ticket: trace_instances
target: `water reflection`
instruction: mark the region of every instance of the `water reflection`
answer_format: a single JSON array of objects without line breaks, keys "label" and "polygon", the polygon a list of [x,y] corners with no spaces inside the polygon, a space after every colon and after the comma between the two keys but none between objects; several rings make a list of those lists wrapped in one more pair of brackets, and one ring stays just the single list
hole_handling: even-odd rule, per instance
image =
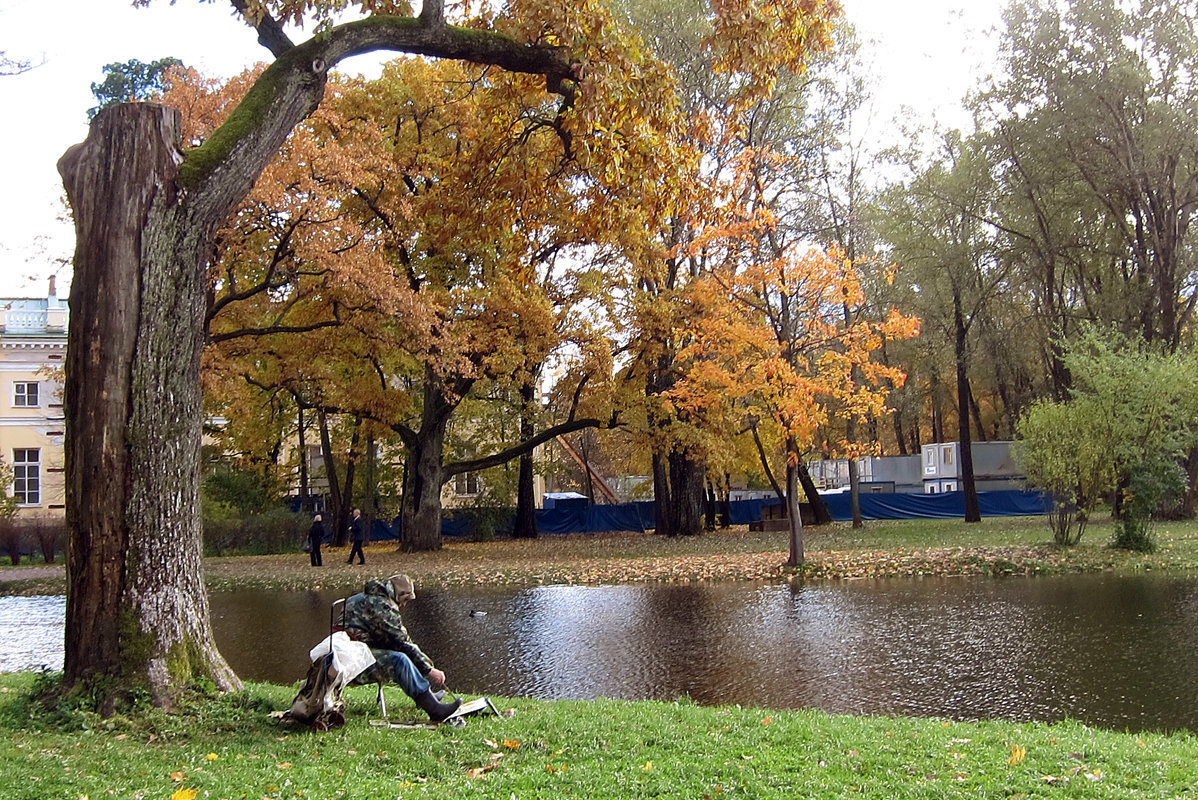
[{"label": "water reflection", "polygon": [[0,600],[0,660],[0,671],[50,670],[57,671],[63,668],[63,629],[65,610],[65,598],[60,596],[2,597]]},{"label": "water reflection", "polygon": [[[423,592],[404,614],[413,636],[450,676],[452,686],[462,693],[558,698],[674,699],[685,695],[702,704],[738,704],[777,708],[818,707],[832,712],[1052,721],[1069,717],[1105,727],[1139,729],[1198,728],[1198,580],[1065,576],[1033,579],[899,579],[805,586],[726,584],[677,586],[544,587],[524,590],[478,588]],[[308,649],[328,631],[330,604],[339,594],[316,592],[224,592],[211,597],[218,646],[244,678],[290,683],[304,676]],[[0,618],[20,621],[2,633],[12,642],[30,610],[9,612],[9,604],[36,598],[2,598]],[[0,669],[29,668],[12,660],[7,646],[0,655]]]}]

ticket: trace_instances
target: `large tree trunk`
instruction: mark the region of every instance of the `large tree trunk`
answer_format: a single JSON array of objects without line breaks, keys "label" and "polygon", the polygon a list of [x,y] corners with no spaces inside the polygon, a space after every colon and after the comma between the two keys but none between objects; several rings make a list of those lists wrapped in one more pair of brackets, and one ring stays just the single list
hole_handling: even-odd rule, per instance
[{"label": "large tree trunk", "polygon": [[703,529],[704,485],[705,464],[695,460],[682,451],[673,451],[668,458],[672,502],[668,509],[672,522],[672,535],[682,535],[689,536],[701,534]]},{"label": "large tree trunk", "polygon": [[431,424],[427,423],[422,427],[417,441],[408,447],[407,471],[402,501],[400,540],[401,551],[408,552],[439,550],[442,546],[441,526],[442,518],[441,490],[444,479],[443,458],[447,416],[438,416]]},{"label": "large tree trunk", "polygon": [[86,142],[65,153],[59,166],[75,216],[77,239],[66,374],[68,573],[64,690],[101,690],[100,709],[111,710],[120,696],[144,687],[157,705],[170,706],[179,692],[200,677],[229,690],[241,685],[213,645],[202,571],[199,490],[200,405],[199,356],[203,342],[206,269],[215,231],[246,195],[292,129],[317,107],[323,96],[328,68],[351,56],[383,49],[496,65],[508,70],[546,75],[549,90],[569,94],[574,71],[563,47],[524,44],[497,33],[446,26],[440,1],[423,5],[419,19],[378,17],[329,28],[302,45],[293,45],[269,15],[255,17],[260,41],[277,56],[225,122],[185,158],[180,151],[178,112],[149,104],[117,106],[97,114]]},{"label": "large tree trunk", "polygon": [[203,575],[201,518],[199,512],[201,417],[199,373],[206,285],[203,265],[211,232],[180,209],[174,188],[180,159],[177,111],[156,105],[118,105],[96,116],[87,140],[66,153],[59,165],[74,212],[77,234],[66,367],[67,557],[68,588],[65,633],[65,687],[101,687],[100,710],[110,713],[121,696],[140,687],[160,706],[172,706],[178,691],[201,678],[227,690],[241,685],[214,645]]},{"label": "large tree trunk", "polygon": [[673,520],[670,510],[673,501],[669,478],[668,462],[664,453],[654,452],[652,456],[652,464],[654,491],[654,505],[655,533],[670,537],[676,535],[673,525]]}]

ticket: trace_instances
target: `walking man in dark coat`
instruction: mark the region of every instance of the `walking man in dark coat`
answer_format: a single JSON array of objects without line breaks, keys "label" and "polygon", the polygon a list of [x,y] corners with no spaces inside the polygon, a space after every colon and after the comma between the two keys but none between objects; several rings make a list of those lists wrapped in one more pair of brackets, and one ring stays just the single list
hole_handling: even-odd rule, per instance
[{"label": "walking man in dark coat", "polygon": [[308,532],[308,541],[311,566],[322,566],[322,560],[321,547],[325,533],[321,514],[316,514],[313,518],[312,524]]},{"label": "walking man in dark coat", "polygon": [[350,539],[352,545],[347,564],[352,564],[356,553],[359,559],[359,564],[365,564],[363,548],[366,536],[366,527],[359,508],[354,508],[350,525]]}]

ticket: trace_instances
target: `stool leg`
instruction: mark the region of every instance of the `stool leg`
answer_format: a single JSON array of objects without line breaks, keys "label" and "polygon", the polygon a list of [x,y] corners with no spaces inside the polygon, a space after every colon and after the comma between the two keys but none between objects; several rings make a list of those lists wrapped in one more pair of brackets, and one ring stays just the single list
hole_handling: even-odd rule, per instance
[{"label": "stool leg", "polygon": [[378,700],[381,716],[384,721],[388,720],[382,681],[378,685]]}]

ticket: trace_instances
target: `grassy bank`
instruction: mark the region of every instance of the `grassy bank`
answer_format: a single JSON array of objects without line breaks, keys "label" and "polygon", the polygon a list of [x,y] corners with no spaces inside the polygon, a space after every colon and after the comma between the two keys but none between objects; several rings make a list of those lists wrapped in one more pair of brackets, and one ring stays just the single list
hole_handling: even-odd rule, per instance
[{"label": "grassy bank", "polygon": [[[653,581],[680,582],[704,580],[836,580],[872,577],[935,575],[1029,575],[1103,571],[1126,574],[1160,571],[1177,572],[1198,569],[1198,521],[1159,524],[1157,553],[1145,555],[1107,548],[1114,528],[1108,520],[1091,524],[1082,543],[1076,548],[1056,548],[1042,517],[989,518],[970,526],[956,520],[871,521],[858,531],[845,522],[806,529],[807,565],[796,571],[783,566],[788,554],[787,533],[750,531],[744,526],[693,537],[667,538],[646,533],[546,536],[533,540],[501,540],[475,543],[448,540],[440,552],[401,555],[393,542],[375,542],[367,547],[367,567],[345,565],[346,548],[325,548],[325,567],[312,569],[305,554],[208,558],[205,563],[208,586],[214,590],[248,587],[291,589],[317,587],[346,589],[360,586],[364,575],[384,575],[403,570],[424,585],[530,585],[619,583]],[[32,565],[0,572],[0,594],[56,594],[65,591],[60,571],[47,577],[43,568]]]},{"label": "grassy bank", "polygon": [[[203,702],[173,715],[151,712],[137,719],[102,720],[74,712],[49,714],[29,705],[32,675],[0,675],[0,797],[15,800],[124,798],[190,800],[194,798],[405,798],[432,797],[511,798],[770,797],[867,798],[1193,797],[1198,788],[1198,742],[1190,735],[1127,734],[1096,730],[1071,722],[1049,725],[830,716],[820,712],[698,707],[690,703],[499,701],[512,716],[474,718],[466,728],[393,730],[370,727],[367,719],[376,712],[370,687],[350,689],[349,723],[333,732],[313,733],[268,716],[290,703],[291,688],[253,684],[245,693]],[[419,713],[393,689],[392,718],[409,720]]]}]

